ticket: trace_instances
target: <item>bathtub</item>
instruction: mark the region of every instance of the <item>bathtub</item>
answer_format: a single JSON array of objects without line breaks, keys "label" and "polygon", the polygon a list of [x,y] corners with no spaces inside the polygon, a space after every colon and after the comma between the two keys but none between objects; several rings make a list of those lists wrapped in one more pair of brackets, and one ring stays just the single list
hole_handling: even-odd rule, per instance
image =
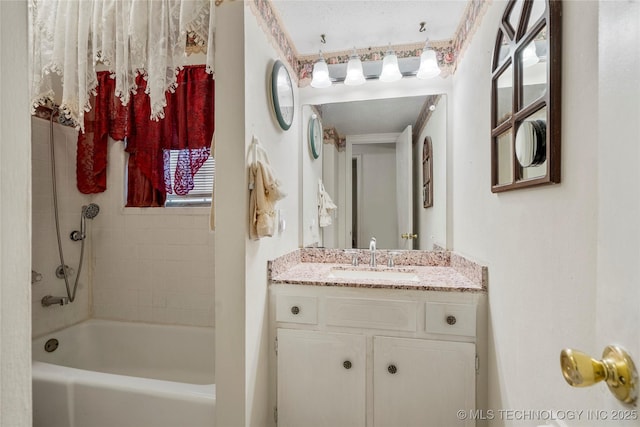
[{"label": "bathtub", "polygon": [[[33,427],[212,427],[214,423],[215,400],[214,361],[214,332],[213,328],[160,325],[92,319],[65,329],[33,340]],[[57,349],[48,353],[44,347],[48,341],[50,349],[56,345],[51,339],[57,340]]]}]

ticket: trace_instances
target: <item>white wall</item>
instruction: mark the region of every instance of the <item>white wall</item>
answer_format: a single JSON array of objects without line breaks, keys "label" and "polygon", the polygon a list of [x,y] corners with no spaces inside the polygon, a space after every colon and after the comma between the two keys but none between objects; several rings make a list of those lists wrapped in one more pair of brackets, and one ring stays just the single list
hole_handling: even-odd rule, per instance
[{"label": "white wall", "polygon": [[[41,300],[46,295],[67,296],[65,281],[56,277],[56,268],[61,264],[58,249],[54,213],[51,166],[50,124],[48,120],[32,117],[31,121],[32,171],[33,192],[32,197],[32,221],[33,239],[31,259],[32,268],[42,275],[42,280],[32,286],[32,332],[34,337],[74,324],[90,317],[90,301],[91,293],[89,283],[93,238],[90,233],[93,222],[102,221],[102,212],[93,220],[87,222],[90,237],[86,240],[83,266],[74,302],[63,306],[42,307]],[[79,263],[81,243],[72,241],[69,237],[71,232],[80,228],[81,212],[82,206],[92,202],[92,197],[80,193],[76,186],[76,159],[77,131],[69,127],[55,124],[53,137],[56,159],[56,184],[58,196],[58,207],[61,238],[65,263],[77,272]],[[69,287],[73,289],[75,273],[69,279]]]},{"label": "white wall", "polygon": [[[250,71],[245,74],[245,147],[249,145],[253,133],[258,137],[269,155],[270,162],[287,196],[275,205],[286,222],[286,231],[258,241],[249,240],[245,223],[243,236],[247,239],[246,248],[246,341],[247,426],[263,426],[272,419],[272,409],[268,408],[269,389],[268,352],[274,349],[269,339],[268,322],[267,261],[294,250],[299,246],[300,166],[295,160],[305,155],[300,150],[308,152],[302,130],[307,128],[298,119],[301,115],[298,91],[294,84],[295,113],[292,126],[285,132],[279,126],[272,111],[269,95],[272,68],[278,54],[267,39],[247,5],[245,11],[245,69]],[[247,186],[243,187],[240,194],[248,195]]]},{"label": "white wall", "polygon": [[322,246],[322,238],[318,220],[317,196],[318,192],[318,180],[322,178],[323,165],[326,154],[323,149],[318,158],[314,159],[310,149],[308,136],[309,128],[309,121],[313,113],[314,113],[310,106],[306,105],[301,107],[300,122],[301,137],[299,143],[300,147],[299,154],[300,152],[301,174],[300,199],[305,201],[302,205],[302,217],[306,219],[300,223],[302,240],[299,245],[304,247],[315,244]]},{"label": "white wall", "polygon": [[[321,229],[321,241],[323,246],[329,248],[336,248],[340,241],[340,235],[344,235],[344,224],[340,222],[340,216],[338,213],[345,209],[345,201],[343,200],[345,191],[341,189],[339,184],[341,181],[340,176],[344,174],[345,166],[344,167],[345,157],[344,152],[340,153],[335,144],[324,144],[322,155],[322,174],[324,186],[326,191],[332,199],[337,208],[333,213],[332,224]],[[303,206],[307,206],[306,198],[302,197]],[[306,223],[303,221],[303,228]]]},{"label": "white wall", "polygon": [[[447,98],[444,94],[439,100],[426,125],[418,137],[417,142],[413,147],[414,193],[414,229],[418,236],[418,249],[431,250],[434,244],[447,248],[447,236],[446,232],[447,222],[447,161],[447,106]],[[424,202],[422,191],[423,175],[422,165],[423,141],[428,135],[432,140],[432,153],[433,173],[432,177],[433,193],[433,206],[425,209],[423,206]]]},{"label": "white wall", "polygon": [[[638,21],[637,2],[614,2],[601,7],[609,12],[599,19],[597,2],[563,1],[562,118],[562,184],[496,194],[490,192],[490,63],[497,27],[506,3],[498,0],[490,6],[454,77],[453,104],[453,210],[454,249],[489,266],[489,407],[496,409],[601,409],[611,399],[604,385],[583,389],[571,389],[563,380],[559,366],[559,353],[562,348],[573,347],[600,356],[604,344],[614,340],[635,350],[637,361],[638,317],[612,317],[613,312],[637,312],[638,300],[637,281],[629,282],[638,272],[637,218],[638,214],[637,170],[638,150],[635,141],[638,131],[638,53],[636,49]],[[614,50],[598,62],[598,40],[601,54],[621,40],[628,49]],[[629,114],[616,133],[613,118],[624,111]],[[522,422],[497,419],[491,425],[523,425]],[[608,74],[599,91],[598,66]],[[611,296],[612,285],[622,292],[622,298],[613,301]],[[618,20],[631,10],[635,11],[620,28]],[[621,29],[613,37],[604,35],[613,28]],[[609,328],[596,336],[595,331],[597,325]],[[605,130],[598,131],[598,123],[607,123]],[[621,64],[619,58],[632,55]]]},{"label": "white wall", "polygon": [[110,141],[108,154],[107,191],[93,196],[93,201],[101,207],[99,215],[91,221],[92,262],[93,317],[145,322],[205,326],[214,326],[214,263],[214,235],[208,231],[209,209],[200,207],[184,208],[125,208],[125,187],[126,155],[123,142]]},{"label": "white wall", "polygon": [[[216,304],[216,366],[225,368],[216,371],[217,397],[216,426],[266,425],[272,418],[272,411],[269,407],[268,355],[273,346],[269,343],[267,297],[267,261],[297,248],[300,241],[299,230],[299,165],[301,137],[299,117],[300,109],[296,110],[292,127],[286,133],[280,129],[271,110],[268,94],[272,65],[279,56],[269,43],[247,4],[236,2],[226,2],[216,9],[217,39],[227,41],[218,45],[216,52],[216,105],[225,107],[216,109],[216,155],[217,159],[216,198],[216,248],[215,260]],[[287,223],[285,232],[253,242],[248,235],[248,189],[247,152],[253,135],[257,136],[268,153],[271,164],[282,183],[287,196],[277,204]],[[295,104],[299,106],[298,91],[294,89]]]},{"label": "white wall", "polygon": [[29,106],[27,42],[27,2],[0,2],[0,231],[0,427],[27,427],[32,425],[31,402],[31,322],[30,303],[31,299],[30,280],[31,233],[31,175],[30,166],[31,144]]}]

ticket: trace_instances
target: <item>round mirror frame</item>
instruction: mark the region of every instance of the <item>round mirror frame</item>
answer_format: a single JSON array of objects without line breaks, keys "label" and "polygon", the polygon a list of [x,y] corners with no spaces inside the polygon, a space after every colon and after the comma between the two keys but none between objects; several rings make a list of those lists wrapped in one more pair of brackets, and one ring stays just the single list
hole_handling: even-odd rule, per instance
[{"label": "round mirror frame", "polygon": [[[278,122],[281,128],[286,131],[290,128],[293,122],[295,101],[294,99],[293,84],[288,70],[280,60],[276,60],[273,66],[271,77],[271,92],[274,110]],[[290,107],[281,104],[282,100],[289,92],[291,100],[291,114],[284,113],[283,107]],[[278,84],[280,74],[284,77],[285,86],[284,91],[282,86]]]},{"label": "round mirror frame", "polygon": [[546,123],[542,120],[525,120],[519,125],[515,138],[515,154],[519,164],[524,168],[542,165],[546,160]]},{"label": "round mirror frame", "polygon": [[318,159],[321,154],[322,150],[323,140],[323,129],[322,124],[319,117],[314,113],[309,120],[309,126],[308,135],[309,145],[313,159]]}]

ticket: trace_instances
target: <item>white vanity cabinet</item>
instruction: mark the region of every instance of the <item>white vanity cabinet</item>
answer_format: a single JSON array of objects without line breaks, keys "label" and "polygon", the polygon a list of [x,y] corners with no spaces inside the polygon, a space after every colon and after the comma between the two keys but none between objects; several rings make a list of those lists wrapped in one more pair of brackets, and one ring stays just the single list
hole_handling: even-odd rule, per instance
[{"label": "white vanity cabinet", "polygon": [[373,340],[373,419],[375,427],[422,426],[452,426],[475,425],[471,422],[466,424],[457,417],[457,411],[464,410],[468,413],[475,408],[475,345],[471,343],[416,339],[381,337],[375,336]]},{"label": "white vanity cabinet", "polygon": [[279,329],[277,334],[278,340],[278,426],[298,427],[333,426],[365,426],[366,361],[366,341],[364,335],[285,329]]},{"label": "white vanity cabinet", "polygon": [[478,342],[484,340],[485,316],[485,293],[423,291],[275,284],[270,287],[271,329],[276,349],[272,354],[273,401],[278,427],[352,427],[475,426],[475,421],[458,419],[458,411],[463,410],[467,415],[484,404],[477,402],[479,380],[479,372],[485,347]]}]

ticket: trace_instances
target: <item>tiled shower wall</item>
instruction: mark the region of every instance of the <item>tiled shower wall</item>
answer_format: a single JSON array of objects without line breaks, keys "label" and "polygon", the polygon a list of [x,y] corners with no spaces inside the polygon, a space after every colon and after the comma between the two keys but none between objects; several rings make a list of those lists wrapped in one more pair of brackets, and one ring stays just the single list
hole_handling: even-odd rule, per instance
[{"label": "tiled shower wall", "polygon": [[[72,129],[56,125],[56,148],[61,147],[56,154],[59,177],[65,175],[58,185],[61,196],[61,216],[67,226],[63,227],[63,243],[72,249],[65,250],[66,264],[77,265],[79,246],[67,239],[70,231],[78,228],[81,206],[93,202],[100,206],[100,214],[88,223],[89,237],[83,276],[78,301],[64,307],[40,307],[40,300],[46,293],[63,294],[65,284],[60,285],[54,274],[47,274],[42,282],[33,286],[34,336],[92,317],[146,322],[205,326],[214,326],[214,285],[213,279],[214,235],[208,230],[209,208],[124,208],[126,159],[122,142],[110,142],[109,148],[107,192],[90,196],[82,195],[76,190],[75,175],[75,142],[78,134]],[[55,259],[46,263],[58,265],[51,206],[51,189],[48,150],[48,121],[33,119],[34,169],[34,225],[33,266],[37,270],[38,259]],[[48,264],[43,270],[51,271]],[[47,244],[43,245],[43,235]]]},{"label": "tiled shower wall", "polygon": [[[55,271],[60,264],[55,227],[53,205],[49,135],[49,121],[33,117],[32,121],[32,269],[42,275],[42,280],[32,284],[32,333],[36,336],[82,321],[90,316],[89,264],[92,239],[85,241],[85,266],[81,274],[75,302],[64,306],[42,307],[41,300],[45,295],[66,296],[64,280],[56,278]],[[54,133],[59,214],[62,246],[64,251],[65,263],[77,271],[77,267],[80,253],[80,243],[71,241],[68,237],[73,230],[79,230],[81,207],[91,202],[91,197],[77,192],[75,184],[75,160],[77,133],[73,128],[54,125]],[[72,279],[69,286],[73,286]]]}]

